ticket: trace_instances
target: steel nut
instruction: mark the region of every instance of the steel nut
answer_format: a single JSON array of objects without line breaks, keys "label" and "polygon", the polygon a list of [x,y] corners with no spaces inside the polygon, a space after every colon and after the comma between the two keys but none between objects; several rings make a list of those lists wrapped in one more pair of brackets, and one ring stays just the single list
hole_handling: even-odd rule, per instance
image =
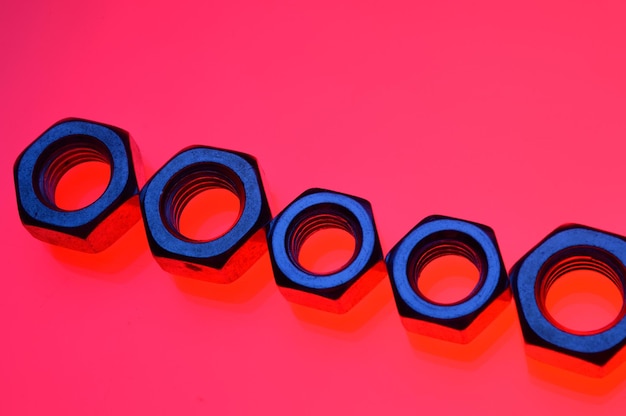
[{"label": "steel nut", "polygon": [[551,316],[546,307],[546,296],[551,285],[567,272],[578,270],[589,270],[597,272],[607,277],[618,287],[623,295],[626,284],[626,238],[580,225],[567,225],[556,229],[517,262],[511,270],[511,283],[528,355],[542,361],[591,376],[603,376],[623,361],[623,348],[626,341],[626,310],[623,306],[621,311],[614,321],[607,326],[594,331],[586,331],[582,332],[569,330],[561,325]]},{"label": "steel nut", "polygon": [[[184,149],[167,162],[147,183],[141,193],[141,206],[148,241],[153,255],[162,268],[170,273],[218,283],[229,283],[240,277],[267,251],[266,236],[266,227],[271,219],[271,215],[256,159],[247,154],[204,146],[195,146]],[[226,233],[214,239],[206,241],[187,238],[180,232],[179,225],[180,216],[188,202],[201,192],[215,188],[228,189],[240,199],[240,209],[237,221]]]},{"label": "steel nut", "polygon": [[[495,235],[492,229],[484,225],[442,216],[432,216],[423,220],[395,245],[386,257],[386,261],[396,304],[403,324],[408,331],[460,343],[467,343],[477,336],[506,306],[510,300],[507,274],[501,258]],[[438,303],[430,299],[419,290],[418,281],[423,270],[432,260],[447,255],[456,255],[465,257],[475,265],[480,275],[477,285],[468,296],[455,303],[447,304]]]},{"label": "steel nut", "polygon": [[[143,169],[139,153],[128,132],[116,127],[80,119],[65,119],[49,128],[20,154],[14,166],[14,176],[19,214],[24,227],[35,237],[45,242],[81,251],[95,253],[103,250],[113,243],[140,219],[138,191],[143,183]],[[55,204],[55,194],[60,178],[75,165],[90,161],[97,161],[109,164],[111,168],[110,180],[106,189],[98,199],[84,208],[73,210],[63,210]]]},{"label": "steel nut", "polygon": [[[310,189],[299,196],[272,221],[268,235],[268,242],[275,281],[284,297],[291,302],[335,313],[345,313],[364,297],[386,274],[380,243],[371,207],[368,201],[352,196],[322,189]],[[326,228],[339,228],[351,234],[355,240],[355,250],[350,260],[343,267],[328,274],[316,274],[305,269],[298,260],[300,251],[307,238],[317,231]]]}]

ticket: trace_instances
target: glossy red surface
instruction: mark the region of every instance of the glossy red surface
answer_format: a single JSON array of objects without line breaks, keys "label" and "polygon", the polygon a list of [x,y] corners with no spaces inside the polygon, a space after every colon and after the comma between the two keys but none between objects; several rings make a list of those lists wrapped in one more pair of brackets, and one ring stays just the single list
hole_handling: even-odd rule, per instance
[{"label": "glossy red surface", "polygon": [[3,283],[0,298],[0,415],[240,414],[541,413],[593,414],[621,412],[626,404],[626,365],[621,365],[604,378],[594,379],[542,363],[526,355],[513,304],[469,344],[459,345],[405,332],[395,309],[388,280],[383,281],[348,314],[338,316],[287,303],[274,285],[267,254],[242,278],[227,286],[167,275],[152,258],[140,223],[104,253],[89,255],[47,245],[34,239],[18,221],[11,170],[17,155],[38,135],[59,119],[74,116],[106,122],[129,130],[140,148],[149,175],[183,147],[200,143],[254,154],[262,167],[273,213],[277,213],[308,187],[325,187],[371,200],[385,253],[419,220],[431,214],[443,214],[487,224],[495,230],[507,268],[557,225],[573,221],[624,235],[624,138],[626,134],[626,4],[616,1],[442,2],[188,2],[110,0],[105,2],[61,1],[4,2],[0,16],[1,163]]}]

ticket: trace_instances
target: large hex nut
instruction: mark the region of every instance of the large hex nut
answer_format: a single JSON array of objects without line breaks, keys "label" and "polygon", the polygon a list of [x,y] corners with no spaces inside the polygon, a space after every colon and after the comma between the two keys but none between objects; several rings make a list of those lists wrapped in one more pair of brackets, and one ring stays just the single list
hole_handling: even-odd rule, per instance
[{"label": "large hex nut", "polygon": [[[386,260],[395,300],[403,325],[409,331],[460,343],[467,343],[477,336],[506,306],[511,301],[507,274],[501,258],[495,235],[492,229],[484,225],[442,216],[431,216],[423,220],[395,245],[387,256]],[[481,275],[475,289],[465,298],[453,304],[440,304],[429,299],[419,290],[418,280],[423,269],[431,261],[444,255],[457,255],[465,257],[475,265]]]},{"label": "large hex nut", "polygon": [[565,273],[575,270],[592,270],[607,276],[623,293],[626,286],[626,238],[580,225],[567,225],[556,229],[518,261],[511,270],[511,283],[528,355],[537,359],[571,370],[591,376],[603,376],[623,360],[623,348],[626,341],[626,308],[623,307],[617,318],[606,327],[596,331],[580,332],[571,331],[558,324],[547,311],[545,303],[547,292],[555,281]]},{"label": "large hex nut", "polygon": [[[116,127],[80,119],[65,119],[52,126],[23,151],[14,165],[14,176],[18,207],[21,220],[27,230],[35,237],[45,242],[85,252],[98,252],[108,247],[140,219],[138,192],[143,182],[143,169],[139,153],[128,132]],[[87,161],[100,161],[111,165],[111,176],[107,188],[98,199],[86,207],[71,211],[60,209],[55,203],[55,191],[61,177],[74,166]]]},{"label": "large hex nut", "polygon": [[[371,207],[368,201],[352,196],[322,189],[310,189],[299,196],[272,221],[268,235],[268,243],[275,280],[281,293],[291,302],[335,313],[345,313],[364,297],[386,274],[380,243]],[[318,230],[331,227],[343,229],[354,237],[356,243],[354,254],[344,267],[328,274],[315,274],[302,267],[298,260],[300,250],[305,240]]]},{"label": "large hex nut", "polygon": [[[173,274],[219,283],[229,283],[240,277],[267,251],[266,236],[266,227],[271,219],[271,215],[256,159],[247,154],[204,146],[193,146],[185,149],[174,156],[152,177],[141,192],[141,206],[147,237],[153,255],[163,269]],[[227,189],[240,199],[240,211],[236,223],[224,234],[210,241],[192,240],[181,234],[178,224],[182,211],[190,200],[200,192],[215,188]]]}]

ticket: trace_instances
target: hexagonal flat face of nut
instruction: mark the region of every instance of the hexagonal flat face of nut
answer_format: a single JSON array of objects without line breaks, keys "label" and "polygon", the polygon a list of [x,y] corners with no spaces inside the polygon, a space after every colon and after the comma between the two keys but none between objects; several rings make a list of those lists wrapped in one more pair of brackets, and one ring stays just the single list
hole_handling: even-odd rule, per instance
[{"label": "hexagonal flat face of nut", "polygon": [[[477,336],[509,303],[508,277],[504,267],[493,230],[483,225],[443,216],[432,216],[423,220],[395,245],[387,256],[386,261],[396,304],[404,326],[409,331],[459,343],[467,343]],[[481,274],[477,287],[465,298],[453,304],[441,304],[428,299],[419,289],[417,281],[422,270],[431,261],[444,255],[457,255],[465,257],[475,265]]]},{"label": "hexagonal flat face of nut", "polygon": [[[48,243],[86,252],[99,252],[108,247],[140,219],[138,195],[144,180],[141,159],[135,143],[127,132],[116,127],[80,119],[65,119],[53,125],[24,150],[14,165],[14,176],[19,214],[23,224],[33,236]],[[99,161],[111,165],[111,178],[105,191],[97,200],[84,208],[69,211],[58,208],[55,203],[55,191],[60,178],[72,167],[87,161]]]},{"label": "hexagonal flat face of nut", "polygon": [[518,261],[511,270],[511,283],[528,355],[535,358],[570,370],[597,377],[605,375],[624,360],[624,346],[626,342],[626,320],[624,307],[617,318],[608,327],[593,331],[576,333],[565,328],[551,318],[546,309],[545,302],[547,292],[553,283],[566,272],[576,270],[594,270],[612,280],[624,293],[626,269],[626,241],[624,237],[579,225],[566,225],[556,229]]},{"label": "hexagonal flat face of nut", "polygon": [[[141,193],[141,204],[147,237],[153,255],[163,269],[173,274],[219,283],[229,283],[240,277],[267,251],[266,236],[266,227],[271,219],[271,215],[257,163],[252,156],[242,153],[203,146],[193,146],[181,151],[163,166],[148,182]],[[178,228],[180,216],[187,203],[200,192],[216,188],[229,190],[240,199],[240,212],[236,222],[223,236],[207,241],[195,240],[185,237]]]},{"label": "hexagonal flat face of nut", "polygon": [[[346,313],[383,279],[386,274],[380,243],[370,203],[360,198],[323,189],[310,189],[303,193],[290,204],[272,221],[268,235],[268,243],[275,280],[282,294],[291,302],[335,313]],[[298,259],[300,249],[307,238],[317,231],[326,228],[337,228],[342,229],[354,237],[356,244],[355,252],[349,262],[340,269],[324,275],[312,273],[301,266]]]}]

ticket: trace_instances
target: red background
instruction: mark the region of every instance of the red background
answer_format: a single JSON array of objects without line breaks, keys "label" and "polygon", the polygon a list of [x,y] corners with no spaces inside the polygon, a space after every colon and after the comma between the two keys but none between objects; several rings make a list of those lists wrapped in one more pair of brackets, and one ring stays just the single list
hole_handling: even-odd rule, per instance
[{"label": "red background", "polygon": [[71,116],[88,118],[127,128],[138,143],[150,175],[183,146],[201,143],[255,154],[262,166],[273,212],[277,213],[307,187],[327,187],[371,200],[385,252],[421,218],[436,213],[482,222],[495,229],[507,268],[557,225],[573,221],[624,234],[624,138],[626,134],[626,7],[619,1],[431,2],[179,2],[110,0],[105,2],[63,1],[4,2],[0,16],[1,165],[3,282],[0,306],[0,414],[12,415],[300,413],[319,414],[450,412],[525,414],[531,412],[586,414],[624,410],[625,366],[600,381],[573,375],[526,358],[513,305],[471,345],[459,346],[406,334],[398,318],[387,280],[348,315],[333,317],[289,305],[275,289],[267,256],[239,281],[228,288],[176,278],[162,272],[151,256],[140,224],[108,250],[95,256],[40,244],[18,222],[11,169],[18,154],[54,121]]}]

